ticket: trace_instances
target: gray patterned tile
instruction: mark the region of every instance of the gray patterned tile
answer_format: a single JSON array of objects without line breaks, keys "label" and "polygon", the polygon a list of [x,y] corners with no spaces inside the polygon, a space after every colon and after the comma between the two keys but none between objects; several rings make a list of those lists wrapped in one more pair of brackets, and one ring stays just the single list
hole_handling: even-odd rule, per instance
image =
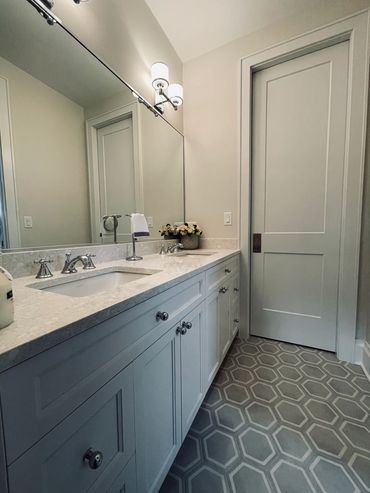
[{"label": "gray patterned tile", "polygon": [[236,339],[204,401],[161,489],[161,493],[370,493],[370,385],[360,367],[339,361],[334,354],[274,341],[252,337],[247,341]]}]

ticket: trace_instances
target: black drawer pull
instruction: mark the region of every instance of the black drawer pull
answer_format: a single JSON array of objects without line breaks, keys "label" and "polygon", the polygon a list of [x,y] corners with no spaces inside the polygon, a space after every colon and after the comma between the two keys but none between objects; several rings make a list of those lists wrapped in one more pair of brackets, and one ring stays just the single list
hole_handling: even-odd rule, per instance
[{"label": "black drawer pull", "polygon": [[225,294],[228,290],[229,289],[225,287],[221,287],[219,291],[219,293]]},{"label": "black drawer pull", "polygon": [[225,273],[231,273],[231,270],[227,268],[225,269]]},{"label": "black drawer pull", "polygon": [[234,288],[234,292],[239,292],[239,288]]},{"label": "black drawer pull", "polygon": [[186,329],[183,325],[182,327],[178,326],[176,329],[176,334],[179,335],[185,335],[187,332],[187,327]]},{"label": "black drawer pull", "polygon": [[190,322],[184,322],[186,321],[182,322],[182,327],[187,328],[185,329],[190,330],[192,327],[192,323]]},{"label": "black drawer pull", "polygon": [[103,456],[102,452],[98,451],[94,451],[90,448],[91,449],[88,449],[84,456],[84,461],[88,463],[89,467],[94,470],[99,468],[102,464],[103,460]]},{"label": "black drawer pull", "polygon": [[239,319],[234,319],[234,323],[239,323]]},{"label": "black drawer pull", "polygon": [[158,311],[156,314],[156,319],[159,320],[165,321],[168,320],[169,316],[170,315],[166,312],[162,312]]}]

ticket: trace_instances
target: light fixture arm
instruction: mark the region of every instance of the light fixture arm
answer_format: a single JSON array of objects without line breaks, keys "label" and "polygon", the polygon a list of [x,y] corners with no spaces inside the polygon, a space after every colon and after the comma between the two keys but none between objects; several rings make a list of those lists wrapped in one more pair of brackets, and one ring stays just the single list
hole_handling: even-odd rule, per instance
[{"label": "light fixture arm", "polygon": [[165,103],[170,103],[174,110],[177,111],[178,109],[178,108],[171,100],[167,95],[162,88],[159,88],[158,93],[158,94],[164,98],[164,101],[158,104],[154,105],[154,108],[160,112],[162,115],[164,111],[162,107],[161,106]]}]

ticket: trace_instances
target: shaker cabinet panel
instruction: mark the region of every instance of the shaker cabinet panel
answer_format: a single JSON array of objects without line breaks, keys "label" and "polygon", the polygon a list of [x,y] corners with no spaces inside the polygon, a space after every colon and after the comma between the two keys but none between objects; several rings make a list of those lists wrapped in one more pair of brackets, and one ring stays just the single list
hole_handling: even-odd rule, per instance
[{"label": "shaker cabinet panel", "polygon": [[181,387],[180,364],[180,335],[174,326],[137,359],[134,364],[135,408],[137,484],[137,493],[150,493],[158,490],[174,459],[181,444]]},{"label": "shaker cabinet panel", "polygon": [[184,439],[203,400],[203,391],[204,387],[203,382],[202,368],[203,362],[202,358],[203,348],[203,339],[202,335],[204,328],[204,304],[202,303],[198,308],[194,310],[187,316],[183,320],[181,326],[187,330],[186,334],[181,335],[181,383],[182,405],[182,439]]},{"label": "shaker cabinet panel", "polygon": [[128,463],[125,468],[119,475],[115,480],[111,486],[106,490],[106,493],[136,493],[136,471],[135,456],[133,456]]},{"label": "shaker cabinet panel", "polygon": [[106,491],[111,482],[122,470],[134,452],[133,378],[131,365],[109,382],[45,437],[13,463],[9,468],[9,493],[52,493],[80,492],[99,493]]},{"label": "shaker cabinet panel", "polygon": [[219,335],[220,341],[220,355],[221,363],[224,358],[226,354],[231,343],[230,316],[230,283],[225,284],[219,291],[218,304]]},{"label": "shaker cabinet panel", "polygon": [[215,376],[220,364],[219,337],[219,311],[218,307],[219,303],[219,296],[218,289],[208,296],[205,302],[205,325],[203,335],[203,349],[202,353],[203,367],[203,375],[205,392],[209,388]]}]

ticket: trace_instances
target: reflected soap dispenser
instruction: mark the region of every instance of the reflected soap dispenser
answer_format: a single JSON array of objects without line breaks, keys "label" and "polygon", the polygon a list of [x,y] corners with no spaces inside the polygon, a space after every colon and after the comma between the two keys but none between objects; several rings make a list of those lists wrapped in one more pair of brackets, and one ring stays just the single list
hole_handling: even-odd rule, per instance
[{"label": "reflected soap dispenser", "polygon": [[12,280],[12,276],[4,268],[0,267],[0,329],[6,327],[14,321],[14,305],[13,301]]}]

